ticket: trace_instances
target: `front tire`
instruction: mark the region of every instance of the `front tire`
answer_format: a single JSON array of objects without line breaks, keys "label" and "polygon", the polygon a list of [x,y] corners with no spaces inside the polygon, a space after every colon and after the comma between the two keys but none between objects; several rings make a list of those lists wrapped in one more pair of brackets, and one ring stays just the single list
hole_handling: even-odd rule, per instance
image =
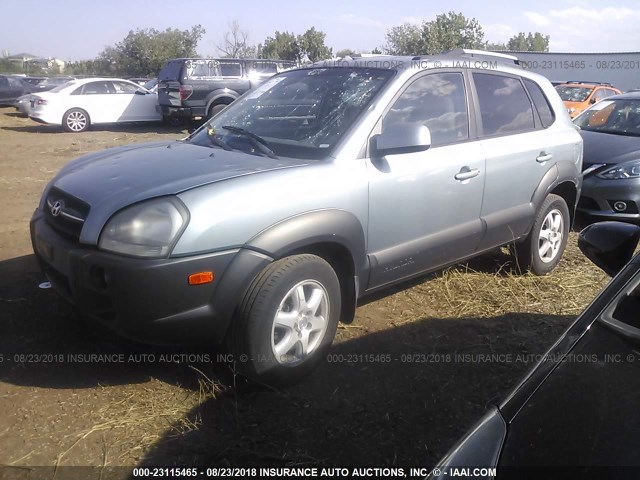
[{"label": "front tire", "polygon": [[339,280],[331,266],[322,258],[308,253],[286,257],[266,267],[253,281],[248,290],[231,327],[229,345],[240,373],[257,382],[277,386],[294,383],[312,371],[324,358],[334,338],[341,311],[341,300]]},{"label": "front tire", "polygon": [[569,234],[570,216],[566,201],[561,197],[554,194],[549,194],[538,211],[534,224],[528,236],[522,243],[516,244],[515,248],[516,258],[521,271],[527,270],[536,275],[544,275],[552,271],[558,264],[565,249]]},{"label": "front tire", "polygon": [[75,109],[71,109],[64,114],[62,122],[63,129],[68,132],[77,133],[86,131],[90,126],[91,122],[89,116],[87,112],[81,109],[73,108]]}]

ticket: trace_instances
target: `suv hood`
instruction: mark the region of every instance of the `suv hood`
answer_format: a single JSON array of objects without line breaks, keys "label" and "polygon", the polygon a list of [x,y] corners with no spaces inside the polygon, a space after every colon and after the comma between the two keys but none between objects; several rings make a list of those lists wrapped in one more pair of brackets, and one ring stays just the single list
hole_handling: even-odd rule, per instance
[{"label": "suv hood", "polygon": [[584,130],[580,130],[584,145],[583,170],[594,164],[615,164],[640,159],[640,137],[620,135]]},{"label": "suv hood", "polygon": [[[261,172],[304,165],[310,162],[291,158],[277,159],[195,145],[179,141],[169,141],[157,143],[135,145],[110,149],[85,155],[67,164],[51,182],[47,188],[55,187],[91,205],[91,212],[85,222],[81,238],[82,243],[94,243],[99,232],[112,214],[131,204],[154,197],[175,194],[203,185],[232,178]],[[39,208],[43,209],[46,192]]]}]

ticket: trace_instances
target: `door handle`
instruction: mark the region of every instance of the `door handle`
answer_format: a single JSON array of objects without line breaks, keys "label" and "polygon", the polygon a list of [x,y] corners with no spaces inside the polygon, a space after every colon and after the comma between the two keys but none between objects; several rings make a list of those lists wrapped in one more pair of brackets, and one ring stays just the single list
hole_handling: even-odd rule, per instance
[{"label": "door handle", "polygon": [[462,181],[470,179],[475,177],[479,175],[480,172],[479,169],[469,169],[468,167],[464,167],[453,177],[457,180]]},{"label": "door handle", "polygon": [[545,152],[540,152],[539,156],[536,159],[537,162],[542,163],[546,162],[552,159],[553,155],[552,154],[548,154]]}]

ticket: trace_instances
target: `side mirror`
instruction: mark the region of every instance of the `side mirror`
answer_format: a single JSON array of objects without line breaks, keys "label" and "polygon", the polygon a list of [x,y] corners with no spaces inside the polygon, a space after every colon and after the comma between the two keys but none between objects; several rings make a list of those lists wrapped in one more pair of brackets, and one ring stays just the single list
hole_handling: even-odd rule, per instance
[{"label": "side mirror", "polygon": [[399,124],[385,128],[383,133],[372,137],[371,142],[372,155],[378,157],[395,154],[413,153],[427,150],[431,145],[431,135],[427,126],[416,124]]},{"label": "side mirror", "polygon": [[589,225],[580,232],[578,240],[578,245],[583,254],[611,277],[615,276],[631,259],[640,238],[640,227],[627,223],[612,221],[607,221]]},{"label": "side mirror", "polygon": [[135,93],[137,95],[147,95],[148,92],[147,92],[143,90],[136,90]]},{"label": "side mirror", "polygon": [[590,103],[593,104],[597,103],[598,100],[595,96],[590,99]]}]

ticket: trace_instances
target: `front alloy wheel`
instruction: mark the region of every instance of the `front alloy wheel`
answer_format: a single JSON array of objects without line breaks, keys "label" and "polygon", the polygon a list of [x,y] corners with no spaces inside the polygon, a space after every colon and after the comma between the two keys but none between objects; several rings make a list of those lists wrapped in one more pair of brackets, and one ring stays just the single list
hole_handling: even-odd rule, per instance
[{"label": "front alloy wheel", "polygon": [[69,132],[73,132],[77,133],[82,132],[88,129],[90,122],[88,114],[84,111],[80,109],[72,109],[65,113],[62,124],[64,129]]},{"label": "front alloy wheel", "polygon": [[320,283],[309,279],[299,283],[289,290],[280,304],[273,321],[271,341],[272,351],[277,362],[283,365],[294,365],[302,362],[317,349],[326,332],[329,315],[329,304],[328,295],[324,287]]},{"label": "front alloy wheel", "polygon": [[339,280],[331,265],[321,257],[310,254],[300,254],[283,258],[267,266],[251,283],[231,325],[227,341],[235,360],[235,364],[240,373],[260,383],[278,386],[293,383],[309,373],[323,360],[334,338],[341,311],[341,293]]}]

